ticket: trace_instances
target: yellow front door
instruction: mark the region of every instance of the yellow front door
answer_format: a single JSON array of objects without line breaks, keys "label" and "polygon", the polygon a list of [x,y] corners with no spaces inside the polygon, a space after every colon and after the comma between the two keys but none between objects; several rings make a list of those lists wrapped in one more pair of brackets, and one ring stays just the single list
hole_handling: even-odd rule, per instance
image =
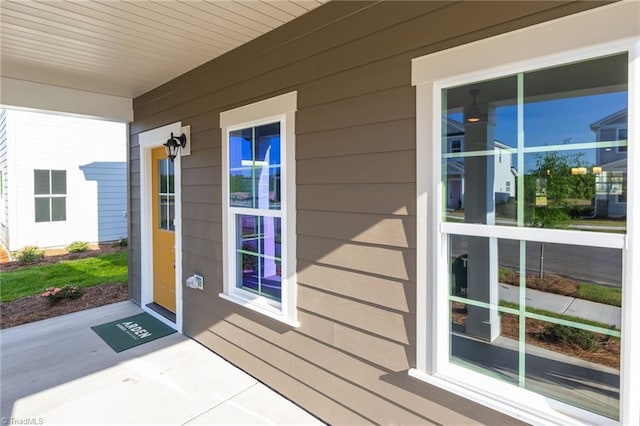
[{"label": "yellow front door", "polygon": [[153,231],[152,235],[153,241],[153,301],[159,305],[174,313],[176,312],[175,282],[175,230],[174,226],[175,206],[174,164],[167,157],[164,147],[152,149],[152,211]]}]

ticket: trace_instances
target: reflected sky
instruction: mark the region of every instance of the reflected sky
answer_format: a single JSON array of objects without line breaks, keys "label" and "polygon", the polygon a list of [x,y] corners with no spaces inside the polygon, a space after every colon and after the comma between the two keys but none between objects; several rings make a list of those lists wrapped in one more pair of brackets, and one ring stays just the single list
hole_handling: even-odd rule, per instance
[{"label": "reflected sky", "polygon": [[[627,107],[628,97],[626,90],[618,92],[525,103],[524,108],[525,143],[526,147],[564,144],[565,140],[574,143],[592,142],[596,140],[595,133],[591,130],[590,125]],[[505,106],[499,106],[496,110],[496,119],[495,136],[498,141],[510,147],[517,147],[517,104]],[[584,159],[587,164],[595,164],[595,149],[584,150]],[[525,171],[529,172],[536,167],[534,155],[525,160]],[[461,111],[447,115],[449,119],[463,123],[463,115]],[[515,165],[515,154],[513,160]]]}]

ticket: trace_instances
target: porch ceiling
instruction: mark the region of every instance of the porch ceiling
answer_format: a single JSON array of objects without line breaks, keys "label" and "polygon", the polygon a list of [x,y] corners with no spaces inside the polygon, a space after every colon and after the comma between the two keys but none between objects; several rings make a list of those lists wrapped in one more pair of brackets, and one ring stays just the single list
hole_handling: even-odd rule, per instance
[{"label": "porch ceiling", "polygon": [[319,6],[329,0],[176,0],[160,1],[138,0],[88,0],[72,1],[50,0],[1,0],[0,4],[1,20],[0,42],[1,57],[0,75],[5,77],[101,94],[133,98],[146,92]]}]

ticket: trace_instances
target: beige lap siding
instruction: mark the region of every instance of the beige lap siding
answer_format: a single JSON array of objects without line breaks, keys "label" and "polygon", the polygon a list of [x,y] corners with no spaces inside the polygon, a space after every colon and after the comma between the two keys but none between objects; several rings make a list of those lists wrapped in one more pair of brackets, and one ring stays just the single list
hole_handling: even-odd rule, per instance
[{"label": "beige lap siding", "polygon": [[[411,58],[601,5],[596,2],[333,2],[325,5],[134,100],[135,121],[132,125],[131,152],[132,263],[130,283],[137,298],[141,263],[139,257],[139,222],[132,214],[139,210],[137,133],[176,121],[191,126],[191,155],[182,158],[183,230],[183,280],[194,273],[205,276],[204,291],[184,289],[184,332],[193,337],[330,424],[518,424],[517,421],[409,377],[406,370],[415,366],[416,343],[415,242],[416,213],[415,140],[415,88],[410,85]],[[296,115],[297,199],[298,328],[291,327],[220,298],[222,287],[222,216],[220,112],[294,90],[298,92],[298,110]]]}]

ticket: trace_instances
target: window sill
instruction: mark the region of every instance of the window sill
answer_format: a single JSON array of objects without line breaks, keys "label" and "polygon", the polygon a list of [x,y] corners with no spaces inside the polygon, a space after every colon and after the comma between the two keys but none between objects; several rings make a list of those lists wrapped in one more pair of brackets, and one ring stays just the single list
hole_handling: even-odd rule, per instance
[{"label": "window sill", "polygon": [[412,377],[494,410],[530,424],[571,425],[597,424],[602,425],[619,425],[617,421],[578,409],[574,407],[572,411],[577,410],[583,415],[579,418],[576,411],[571,415],[562,413],[550,402],[542,402],[535,398],[527,399],[527,405],[523,405],[523,400],[517,397],[518,392],[510,399],[502,395],[498,395],[490,391],[485,387],[478,387],[468,383],[463,383],[459,381],[434,375],[415,369],[410,369],[408,374]]},{"label": "window sill", "polygon": [[266,304],[259,304],[255,302],[258,300],[263,300],[261,298],[250,300],[234,294],[219,293],[219,297],[254,311],[295,328],[300,327],[300,323],[297,320],[287,317],[279,310]]}]

